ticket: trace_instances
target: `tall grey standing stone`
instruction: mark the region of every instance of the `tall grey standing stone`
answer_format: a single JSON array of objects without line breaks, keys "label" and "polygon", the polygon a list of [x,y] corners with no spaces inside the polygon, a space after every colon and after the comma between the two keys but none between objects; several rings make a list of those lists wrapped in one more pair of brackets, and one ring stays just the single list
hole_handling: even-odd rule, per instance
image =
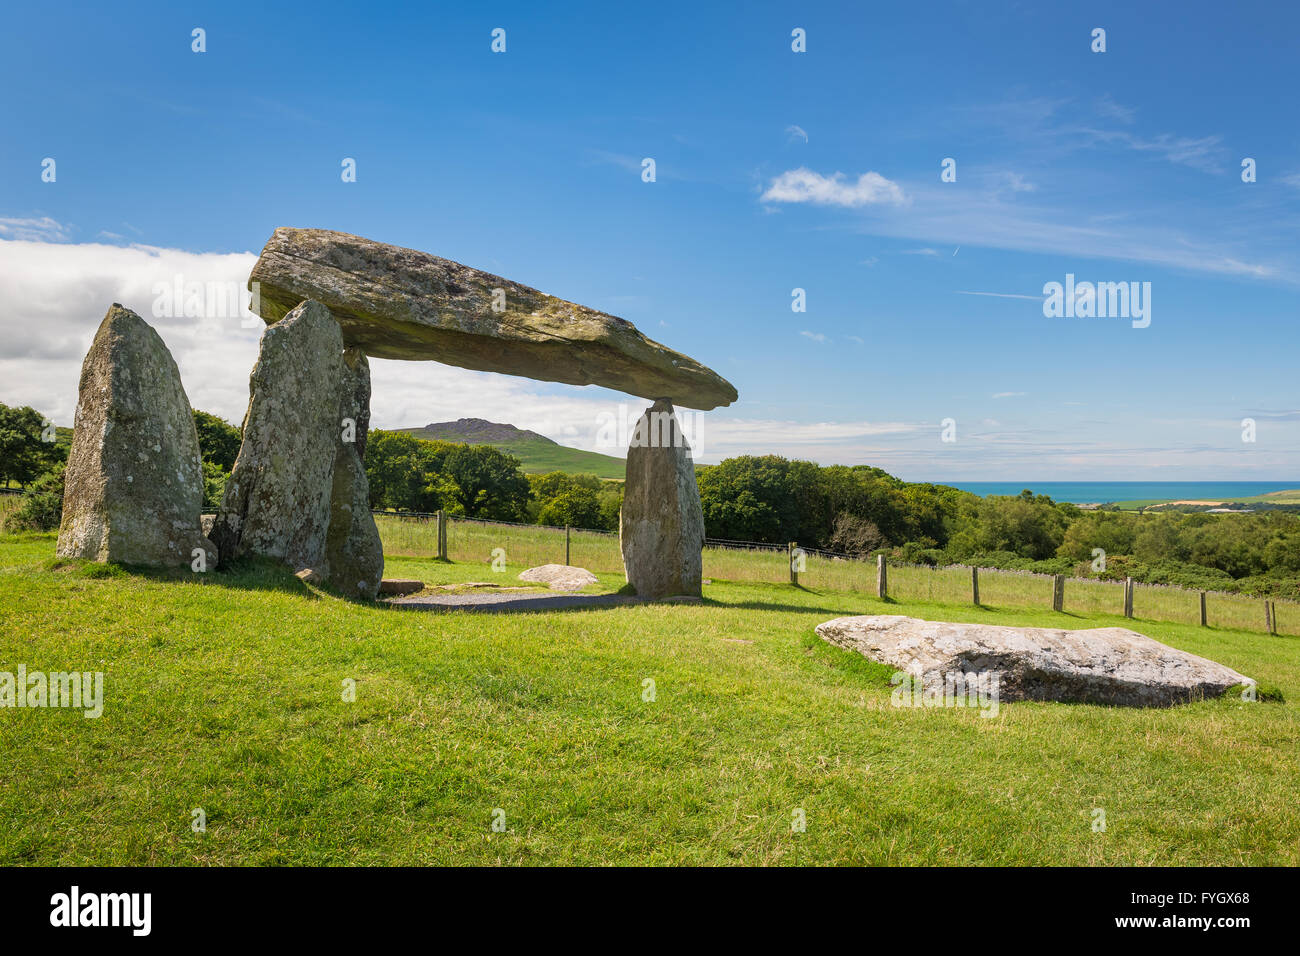
[{"label": "tall grey standing stone", "polygon": [[654,598],[672,595],[702,595],[702,549],[704,542],[704,523],[691,452],[676,419],[671,401],[659,399],[638,421],[630,442],[619,531],[627,580],[639,596]]},{"label": "tall grey standing stone", "polygon": [[57,546],[59,556],[155,567],[215,567],[218,553],[200,529],[203,489],[201,458],[193,416],[174,360],[157,332],[135,313],[114,302],[100,326],[82,367],[72,443],[66,469],[63,511]]},{"label": "tall grey standing stone", "polygon": [[369,504],[368,484],[363,465],[363,457],[369,422],[370,376],[367,357],[360,349],[348,349],[344,354],[343,402],[339,420],[352,423],[352,441],[340,441],[336,452],[332,478],[330,522],[326,545],[326,559],[329,579],[342,593],[369,600],[376,598],[382,578],[384,564],[382,544]]},{"label": "tall grey standing stone", "polygon": [[341,329],[327,308],[309,299],[265,330],[250,381],[250,405],[244,421],[242,445],[211,533],[225,564],[246,553],[279,559],[296,571],[312,569],[348,596],[374,599],[382,576],[383,559],[377,530],[369,510],[368,487],[358,447],[364,447],[369,419],[370,378],[367,358],[357,349],[344,350]]}]

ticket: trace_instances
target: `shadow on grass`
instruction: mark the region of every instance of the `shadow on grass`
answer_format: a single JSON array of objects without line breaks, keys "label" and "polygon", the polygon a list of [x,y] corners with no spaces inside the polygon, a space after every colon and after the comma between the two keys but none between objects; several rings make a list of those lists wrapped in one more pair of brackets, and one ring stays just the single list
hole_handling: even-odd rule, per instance
[{"label": "shadow on grass", "polygon": [[[44,570],[83,579],[134,578],[161,583],[195,584],[247,591],[275,591],[318,600],[322,595],[299,579],[287,566],[273,559],[252,557],[237,559],[228,569],[197,572],[185,568],[156,568],[112,562],[107,563],[56,557],[44,562]],[[346,599],[327,588],[320,588],[333,596]]]}]

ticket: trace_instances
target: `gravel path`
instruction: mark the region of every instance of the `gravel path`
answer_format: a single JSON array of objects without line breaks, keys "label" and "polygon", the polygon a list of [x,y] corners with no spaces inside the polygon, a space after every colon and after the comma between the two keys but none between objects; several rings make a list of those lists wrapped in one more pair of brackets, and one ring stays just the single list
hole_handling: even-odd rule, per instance
[{"label": "gravel path", "polygon": [[480,612],[528,611],[544,611],[583,607],[602,607],[642,603],[637,597],[615,594],[533,593],[528,594],[506,593],[490,593],[468,591],[436,594],[424,594],[395,598],[383,603],[406,609],[434,611],[462,610]]}]

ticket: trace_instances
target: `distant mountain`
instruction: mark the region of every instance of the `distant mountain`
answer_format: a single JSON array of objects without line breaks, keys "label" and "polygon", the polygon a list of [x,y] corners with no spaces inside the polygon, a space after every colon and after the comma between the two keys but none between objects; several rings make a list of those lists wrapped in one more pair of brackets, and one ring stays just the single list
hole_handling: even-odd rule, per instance
[{"label": "distant mountain", "polygon": [[423,439],[491,445],[520,459],[524,472],[537,474],[558,471],[574,474],[594,474],[603,478],[624,479],[626,462],[621,458],[564,446],[540,434],[505,423],[496,423],[477,418],[463,418],[453,422],[432,423],[421,428],[396,429]]}]

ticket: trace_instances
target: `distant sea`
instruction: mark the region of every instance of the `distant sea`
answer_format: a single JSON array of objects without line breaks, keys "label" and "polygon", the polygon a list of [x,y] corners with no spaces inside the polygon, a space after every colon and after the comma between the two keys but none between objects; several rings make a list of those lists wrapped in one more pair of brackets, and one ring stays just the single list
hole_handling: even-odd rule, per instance
[{"label": "distant sea", "polygon": [[1081,482],[1046,481],[1038,482],[940,482],[979,495],[1017,495],[1026,488],[1038,494],[1049,495],[1053,500],[1081,504],[1155,499],[1178,500],[1218,500],[1254,496],[1287,489],[1300,488],[1299,479],[1292,481],[1245,481]]}]

